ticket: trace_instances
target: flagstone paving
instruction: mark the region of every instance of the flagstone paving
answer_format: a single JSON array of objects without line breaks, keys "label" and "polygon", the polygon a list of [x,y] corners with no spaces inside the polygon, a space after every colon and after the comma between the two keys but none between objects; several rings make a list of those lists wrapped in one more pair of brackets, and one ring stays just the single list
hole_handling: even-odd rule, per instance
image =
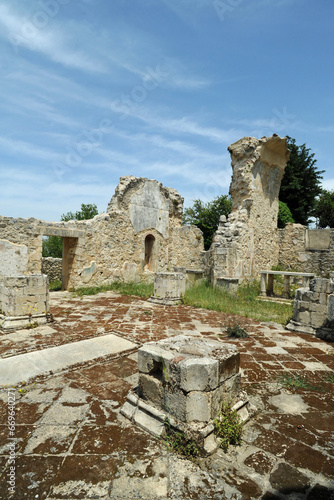
[{"label": "flagstone paving", "polygon": [[[130,351],[116,352],[64,367],[59,366],[55,373],[24,380],[9,394],[16,394],[14,440],[10,439],[7,421],[9,388],[3,387],[0,394],[0,498],[29,499],[82,499],[95,498],[119,500],[126,499],[239,499],[334,499],[334,346],[311,336],[287,331],[279,325],[238,318],[249,334],[248,339],[228,340],[225,330],[233,316],[185,306],[162,307],[134,297],[124,297],[110,292],[91,297],[77,298],[66,292],[51,293],[51,309],[55,322],[30,330],[23,330],[0,336],[0,354],[3,361],[18,360],[17,356],[44,350],[95,338],[113,335],[133,343],[135,348]],[[231,447],[226,455],[221,449],[211,457],[190,461],[168,451],[163,444],[133,425],[119,413],[130,388],[136,384],[137,376],[136,350],[142,343],[176,335],[181,333],[212,337],[237,345],[241,353],[242,386],[258,409],[257,413],[246,425],[241,446]],[[311,386],[294,391],[283,386],[279,379],[284,375],[306,377]],[[15,494],[10,498],[8,484],[13,448],[15,452]]]}]

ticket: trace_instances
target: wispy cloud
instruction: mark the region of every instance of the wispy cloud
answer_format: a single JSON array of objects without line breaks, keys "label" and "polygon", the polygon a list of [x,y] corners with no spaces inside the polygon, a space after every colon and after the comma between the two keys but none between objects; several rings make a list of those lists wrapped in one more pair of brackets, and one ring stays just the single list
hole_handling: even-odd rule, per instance
[{"label": "wispy cloud", "polygon": [[[26,17],[20,12],[13,9],[5,4],[0,5],[0,35],[8,42],[12,45],[13,50],[17,52],[19,48],[23,48],[42,54],[53,61],[77,69],[88,71],[94,71],[105,72],[106,70],[102,63],[93,57],[92,50],[75,49],[71,46],[76,45],[70,41],[78,34],[81,40],[88,40],[92,37],[88,27],[80,26],[80,31],[78,25],[71,23],[67,23],[61,28],[55,19],[50,18],[46,25],[40,26],[34,21],[34,16],[30,19]],[[85,48],[89,47],[86,41]]]}]

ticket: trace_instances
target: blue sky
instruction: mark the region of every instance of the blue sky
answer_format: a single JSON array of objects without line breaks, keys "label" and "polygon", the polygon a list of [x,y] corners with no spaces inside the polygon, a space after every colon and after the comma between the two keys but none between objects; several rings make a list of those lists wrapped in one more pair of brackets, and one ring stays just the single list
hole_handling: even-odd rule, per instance
[{"label": "blue sky", "polygon": [[177,189],[185,199],[185,206],[190,206],[194,197],[207,201],[218,195],[228,193],[231,175],[228,145],[245,136],[290,135],[299,144],[305,143],[315,154],[318,170],[325,170],[323,186],[334,190],[333,134],[334,130],[333,36],[334,4],[331,0],[8,0],[2,0],[0,6],[1,115],[0,151],[1,215],[56,220],[65,212],[79,210],[81,203],[96,203],[100,212],[104,212],[121,175],[132,175],[157,179],[165,185]]}]

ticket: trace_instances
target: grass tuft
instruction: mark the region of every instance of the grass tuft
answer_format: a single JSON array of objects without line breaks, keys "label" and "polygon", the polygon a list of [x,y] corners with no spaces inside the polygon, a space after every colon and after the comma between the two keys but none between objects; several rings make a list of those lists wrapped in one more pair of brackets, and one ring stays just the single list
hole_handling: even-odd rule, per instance
[{"label": "grass tuft", "polygon": [[183,303],[190,306],[203,308],[235,315],[239,315],[257,320],[266,322],[273,321],[281,324],[285,326],[288,323],[292,316],[293,309],[292,305],[284,303],[278,303],[258,300],[260,289],[260,283],[257,281],[240,286],[237,292],[233,294],[221,288],[213,287],[209,281],[203,281],[186,290]]},{"label": "grass tuft", "polygon": [[148,298],[153,295],[153,291],[154,287],[153,283],[148,283],[144,282],[138,283],[133,283],[113,282],[106,285],[86,287],[83,287],[73,290],[74,295],[80,297],[86,295],[93,295],[104,292],[110,291],[114,291],[118,292],[123,295],[132,295],[141,297]]},{"label": "grass tuft", "polygon": [[62,281],[60,280],[51,280],[49,284],[49,290],[52,291],[57,291],[62,290]]},{"label": "grass tuft", "polygon": [[183,432],[173,429],[170,424],[168,420],[165,423],[165,427],[166,433],[163,440],[166,445],[168,450],[179,454],[187,458],[194,458],[199,457],[200,451],[196,443],[192,440],[188,438]]},{"label": "grass tuft", "polygon": [[298,392],[298,389],[311,390],[322,392],[325,390],[321,387],[313,385],[306,377],[295,374],[291,374],[287,373],[280,376],[278,380],[281,385],[290,390],[294,392]]}]

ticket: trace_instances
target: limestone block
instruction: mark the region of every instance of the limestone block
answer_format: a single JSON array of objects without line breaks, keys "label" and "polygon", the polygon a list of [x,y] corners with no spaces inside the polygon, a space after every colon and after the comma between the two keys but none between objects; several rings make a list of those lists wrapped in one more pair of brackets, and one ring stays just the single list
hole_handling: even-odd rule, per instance
[{"label": "limestone block", "polygon": [[169,378],[170,374],[170,363],[175,356],[175,353],[166,351],[162,346],[156,344],[158,343],[147,343],[138,350],[138,369],[140,373],[144,373],[152,375],[152,376]]},{"label": "limestone block", "polygon": [[138,384],[140,393],[143,398],[150,401],[159,407],[162,407],[164,402],[163,397],[163,389],[162,380],[142,373],[139,373],[139,382]]},{"label": "limestone block", "polygon": [[334,321],[334,294],[332,294],[328,296],[328,319],[331,323],[332,322]]},{"label": "limestone block", "polygon": [[329,280],[327,279],[319,278],[315,278],[310,280],[310,290],[314,292],[322,293],[326,293],[328,288],[329,282]]},{"label": "limestone block", "polygon": [[139,384],[140,395],[147,400],[166,411],[181,421],[186,422],[192,421],[207,422],[216,416],[219,410],[222,399],[229,393],[229,397],[233,396],[232,392],[240,388],[240,379],[239,372],[240,356],[236,346],[206,339],[186,336],[177,336],[170,339],[148,343],[141,347],[138,352]]},{"label": "limestone block", "polygon": [[315,301],[319,299],[319,293],[317,292],[312,291],[307,288],[299,288],[301,289],[297,289],[295,293],[295,299],[298,300],[306,302]]},{"label": "limestone block", "polygon": [[227,401],[233,400],[241,390],[241,377],[240,373],[238,373],[227,379],[218,387],[212,392],[211,397],[211,418],[216,418],[221,408],[222,402]]},{"label": "limestone block", "polygon": [[206,358],[199,359],[195,357],[196,358],[185,359],[184,362],[179,364],[180,376],[180,387],[187,392],[194,391],[206,391],[215,389],[218,385],[218,372],[219,366],[217,360]]},{"label": "limestone block", "polygon": [[327,306],[328,294],[326,293],[319,293],[319,304],[324,305],[322,306]]},{"label": "limestone block", "polygon": [[28,269],[28,249],[26,245],[22,244],[16,244],[4,239],[0,239],[0,275],[15,275],[26,274]]},{"label": "limestone block", "polygon": [[294,319],[295,321],[308,325],[310,324],[311,320],[310,312],[305,310],[303,311],[298,311],[296,318],[295,316]]},{"label": "limestone block", "polygon": [[310,325],[314,328],[319,328],[323,325],[326,320],[326,314],[318,312],[311,312],[310,315]]},{"label": "limestone block", "polygon": [[189,422],[195,421],[202,422],[208,422],[211,418],[212,411],[211,410],[211,405],[212,399],[210,393],[195,391],[191,392],[187,395],[186,412],[186,421]]},{"label": "limestone block", "polygon": [[318,302],[314,302],[309,304],[309,308],[310,312],[315,312],[317,313],[326,315],[327,311],[327,304],[325,305],[323,305]]}]

